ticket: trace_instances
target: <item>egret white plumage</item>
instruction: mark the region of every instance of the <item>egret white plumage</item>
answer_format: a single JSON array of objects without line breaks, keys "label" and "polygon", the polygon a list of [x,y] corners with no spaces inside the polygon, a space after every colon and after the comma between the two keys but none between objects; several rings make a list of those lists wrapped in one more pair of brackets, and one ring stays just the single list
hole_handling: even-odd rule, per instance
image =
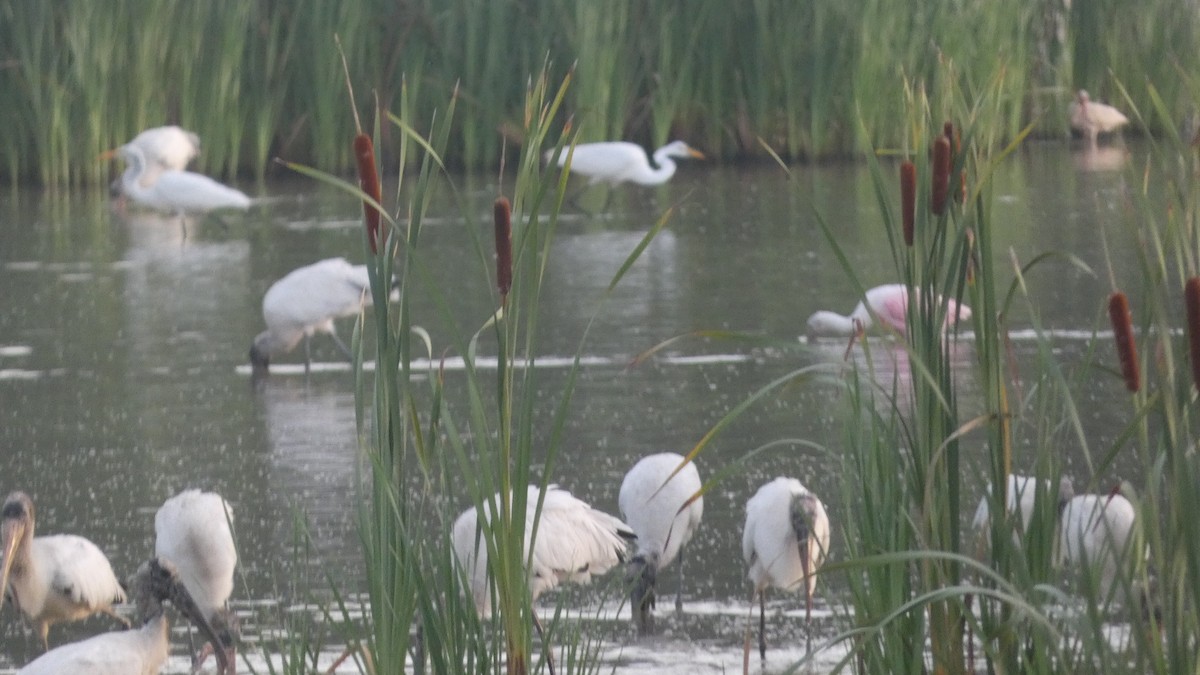
[{"label": "egret white plumage", "polygon": [[1060,551],[1066,563],[1071,564],[1083,577],[1094,579],[1101,598],[1108,598],[1120,574],[1135,569],[1138,554],[1131,550],[1135,540],[1136,512],[1131,502],[1116,489],[1109,494],[1089,494],[1077,495],[1066,502],[1061,515]]},{"label": "egret white plumage", "polygon": [[73,535],[34,536],[35,512],[32,500],[24,492],[12,492],[6,499],[2,507],[3,562],[0,571],[0,589],[30,621],[44,648],[48,649],[48,629],[53,623],[80,620],[97,613],[107,614],[128,626],[128,622],[114,612],[111,605],[125,601],[125,594],[107,558],[96,545],[84,537]]},{"label": "egret white plumage", "polygon": [[[182,129],[178,126],[171,125],[152,128],[142,131],[127,144],[139,148],[145,160],[146,168],[140,180],[143,187],[148,187],[161,171],[181,171],[200,153],[200,139],[196,133]],[[116,154],[116,150],[105,153],[101,157],[110,158]],[[120,182],[114,184],[119,188]]]},{"label": "egret white plumage", "polygon": [[[652,154],[656,168],[652,166],[646,152],[640,145],[624,141],[585,143],[575,145],[573,149],[563,148],[558,159],[558,167],[565,167],[570,156],[570,172],[588,178],[588,185],[606,183],[612,187],[626,181],[646,186],[663,184],[674,175],[677,167],[673,158],[690,158],[703,159],[704,155],[679,139],[659,148]],[[554,151],[547,151],[546,161],[552,160]]]},{"label": "egret white plumage", "polygon": [[135,201],[155,209],[181,215],[189,213],[205,213],[227,209],[246,210],[252,203],[250,198],[243,193],[198,173],[179,170],[156,170],[151,168],[142,149],[132,144],[127,144],[117,149],[116,153],[125,161],[127,167],[120,180],[124,194]]},{"label": "egret white plumage", "polygon": [[[305,347],[305,372],[311,368],[310,338],[317,333],[327,333],[347,358],[353,358],[350,350],[337,335],[333,323],[335,319],[357,314],[372,303],[368,271],[365,265],[352,265],[343,258],[329,258],[294,270],[270,286],[263,298],[262,310],[267,329],[254,338],[249,357],[256,373],[266,373],[272,359],[291,350],[303,339]],[[398,299],[398,291],[392,291],[391,299]]]},{"label": "egret white plumage", "polygon": [[[1010,515],[1016,515],[1018,519],[1013,530],[1013,540],[1016,545],[1020,546],[1029,529],[1034,516],[1038,486],[1036,478],[1022,475],[1011,474],[1007,477],[1006,498],[1006,509]],[[1068,501],[1073,497],[1073,487],[1068,476],[1062,476],[1056,493],[1052,493],[1049,480],[1042,480],[1041,487],[1043,494],[1055,498],[1055,522]],[[989,498],[985,495],[980,501],[973,519],[973,527],[980,535],[985,545],[990,537],[990,515]]]},{"label": "egret white plumage", "polygon": [[1075,99],[1068,108],[1068,112],[1072,128],[1080,132],[1088,141],[1090,145],[1095,146],[1099,135],[1114,132],[1130,122],[1128,118],[1114,107],[1106,104],[1091,101],[1087,91],[1080,89],[1077,94]]},{"label": "egret white plumage", "polygon": [[816,583],[816,574],[826,558],[830,541],[830,523],[822,501],[794,478],[778,477],[762,486],[747,503],[742,548],[744,558],[749,568],[749,576],[760,604],[760,655],[766,659],[765,616],[765,592],[771,586],[789,591],[802,588],[806,597],[806,621],[811,622],[812,600]]},{"label": "egret white plumage", "polygon": [[[190,488],[165,501],[155,516],[156,556],[175,565],[180,582],[184,585],[202,617],[220,634],[230,674],[236,666],[235,643],[238,625],[236,617],[228,608],[228,600],[233,590],[237,553],[232,531],[232,508],[219,494]],[[207,651],[196,660],[202,662]]]},{"label": "egret white plumage", "polygon": [[[841,315],[831,311],[821,310],[814,313],[807,320],[808,335],[812,337],[850,337],[870,329],[876,321],[904,335],[907,331],[907,311],[909,291],[905,284],[887,284],[868,289],[863,298],[849,315]],[[945,299],[946,312],[943,329],[971,317],[971,308],[952,299]]]},{"label": "egret white plumage", "polygon": [[[89,675],[157,675],[168,659],[170,647],[168,625],[162,603],[168,600],[185,616],[198,626],[208,639],[215,642],[218,638],[194,603],[169,562],[152,560],[142,565],[131,581],[131,587],[138,602],[139,614],[144,623],[140,629],[106,633],[81,641],[61,646],[44,654],[18,671],[18,675],[62,675],[72,673],[85,673]],[[218,651],[219,673],[231,673],[222,653]]]},{"label": "egret white plumage", "polygon": [[631,598],[631,608],[640,631],[645,632],[650,629],[651,613],[655,605],[655,585],[658,571],[666,567],[678,556],[680,560],[680,584],[676,599],[676,612],[682,612],[683,550],[699,526],[703,512],[703,497],[698,496],[702,485],[695,462],[684,463],[686,458],[676,453],[659,453],[642,458],[625,476],[620,489],[618,502],[622,518],[637,536],[637,550],[629,564],[629,574],[634,580]]}]

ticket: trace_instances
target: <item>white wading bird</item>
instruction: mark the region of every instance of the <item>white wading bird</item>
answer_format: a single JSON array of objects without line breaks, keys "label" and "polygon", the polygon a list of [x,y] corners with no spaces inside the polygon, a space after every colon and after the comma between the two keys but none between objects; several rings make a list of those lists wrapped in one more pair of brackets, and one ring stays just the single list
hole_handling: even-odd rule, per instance
[{"label": "white wading bird", "polygon": [[1109,494],[1087,494],[1075,496],[1066,502],[1061,515],[1060,551],[1064,559],[1079,571],[1081,578],[1089,578],[1095,582],[1101,600],[1106,600],[1122,572],[1130,572],[1136,567],[1137,557],[1132,548],[1135,540],[1136,512],[1130,501],[1115,489]]},{"label": "white wading bird", "polygon": [[[155,552],[158,557],[173,564],[200,614],[220,634],[225,660],[229,663],[229,673],[233,673],[236,666],[235,642],[238,628],[237,618],[228,608],[228,600],[233,590],[237,553],[231,527],[233,510],[219,494],[189,489],[165,501],[155,516]],[[197,666],[206,658],[210,645],[206,644],[204,650],[196,660]]]},{"label": "white wading bird", "polygon": [[[1009,514],[1018,516],[1018,521],[1014,523],[1013,540],[1015,545],[1020,546],[1027,534],[1034,515],[1038,487],[1035,477],[1011,474],[1007,478],[1006,508]],[[982,544],[986,546],[990,540],[990,515],[989,498],[986,494],[980,501],[973,519],[973,527],[980,537]],[[1056,501],[1055,517],[1054,522],[1058,523],[1058,517],[1069,500],[1074,496],[1073,488],[1069,477],[1063,476],[1060,481],[1057,493],[1052,495]],[[1042,480],[1042,489],[1047,496],[1051,496],[1051,489],[1049,480]]]},{"label": "white wading bird", "polygon": [[651,631],[651,613],[655,605],[655,584],[658,571],[667,566],[679,556],[679,591],[676,596],[676,612],[682,612],[683,548],[691,539],[701,521],[703,510],[703,498],[698,496],[702,485],[696,465],[692,462],[683,465],[685,458],[677,453],[659,453],[642,458],[625,476],[619,492],[619,506],[622,517],[637,536],[637,552],[629,563],[628,574],[634,581],[631,597],[631,608],[640,632]]},{"label": "white wading bird", "polygon": [[1128,118],[1118,110],[1112,106],[1091,101],[1086,90],[1081,89],[1073,102],[1069,105],[1068,111],[1072,128],[1080,132],[1088,141],[1091,146],[1096,146],[1098,134],[1105,134],[1116,131],[1129,122]]},{"label": "white wading bird", "polygon": [[198,173],[178,170],[158,170],[151,168],[143,150],[132,144],[126,144],[115,151],[126,163],[127,167],[120,180],[124,194],[135,201],[155,209],[183,216],[188,213],[204,213],[227,209],[246,210],[251,204],[251,199],[241,192]]},{"label": "white wading bird", "polygon": [[[256,374],[266,374],[272,359],[291,350],[303,339],[305,348],[305,372],[311,369],[310,338],[315,333],[327,333],[347,357],[353,359],[350,350],[336,334],[333,321],[338,318],[355,315],[373,303],[367,266],[352,265],[343,258],[330,258],[294,270],[270,286],[263,298],[262,313],[268,329],[255,336],[248,356]],[[398,291],[393,288],[390,299],[398,300]]]},{"label": "white wading bird", "polygon": [[81,620],[95,613],[106,613],[128,626],[128,622],[113,611],[112,604],[125,602],[125,594],[108,560],[95,544],[83,537],[71,535],[34,536],[35,522],[34,506],[29,496],[22,492],[12,492],[5,500],[2,511],[3,561],[0,573],[0,587],[11,601],[32,623],[44,649],[48,648],[48,630],[52,623]]},{"label": "white wading bird", "polygon": [[[850,337],[866,331],[877,321],[903,335],[907,333],[908,286],[901,284],[889,284],[874,287],[866,291],[864,299],[858,303],[849,315],[843,316],[831,311],[821,310],[814,313],[807,319],[807,328],[809,337]],[[958,304],[954,299],[947,299],[944,328],[970,318],[972,312],[968,306]]]},{"label": "white wading bird", "polygon": [[[602,183],[614,187],[624,182],[632,182],[646,187],[665,183],[675,174],[677,166],[673,158],[690,158],[703,159],[704,155],[678,139],[661,147],[652,154],[656,168],[652,166],[646,152],[640,145],[623,141],[584,143],[562,149],[557,162],[559,167],[565,167],[570,156],[570,173],[588,178],[587,187]],[[554,150],[545,152],[545,161],[552,161]]]},{"label": "white wading bird", "polygon": [[[200,141],[197,134],[172,125],[152,128],[143,131],[127,144],[141,150],[146,167],[139,181],[143,187],[149,187],[162,171],[183,171],[191,160],[200,154]],[[110,159],[116,155],[117,150],[110,150],[100,156],[104,159]],[[114,193],[119,193],[122,187],[121,180],[113,183]]]},{"label": "white wading bird", "polygon": [[748,502],[742,549],[760,606],[760,652],[762,659],[766,659],[765,616],[765,591],[772,586],[785,590],[803,589],[806,596],[806,621],[811,621],[812,600],[816,583],[816,573],[825,560],[830,541],[830,524],[823,503],[796,479],[779,477],[761,487]]},{"label": "white wading bird", "polygon": [[[131,587],[138,603],[139,614],[144,623],[140,629],[111,632],[59,647],[41,656],[18,671],[18,675],[157,675],[168,659],[170,649],[168,623],[161,603],[169,600],[178,611],[195,623],[210,641],[218,641],[217,636],[201,614],[169,563],[153,559],[142,566],[131,581]],[[218,650],[219,673],[230,673],[223,655]]]}]

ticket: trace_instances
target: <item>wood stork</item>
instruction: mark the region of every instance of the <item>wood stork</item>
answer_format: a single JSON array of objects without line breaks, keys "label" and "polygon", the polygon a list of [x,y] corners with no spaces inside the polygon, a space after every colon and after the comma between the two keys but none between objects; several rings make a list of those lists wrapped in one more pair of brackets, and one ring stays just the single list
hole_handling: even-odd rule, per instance
[{"label": "wood stork", "polygon": [[810,625],[812,602],[816,581],[816,573],[826,558],[830,541],[830,523],[822,502],[795,478],[778,477],[762,486],[747,503],[742,550],[760,607],[760,655],[766,659],[765,616],[765,592],[771,586],[786,590],[803,589],[806,596],[806,620]]},{"label": "wood stork", "polygon": [[655,605],[654,589],[658,571],[667,566],[678,556],[680,560],[680,584],[676,599],[676,613],[682,612],[683,547],[689,542],[699,525],[703,514],[703,498],[699,496],[702,485],[696,465],[677,453],[659,453],[642,458],[625,476],[620,489],[618,502],[622,518],[637,536],[637,552],[629,563],[628,574],[634,581],[631,598],[631,608],[640,632],[648,632],[651,628],[651,612]]},{"label": "wood stork", "polygon": [[108,614],[127,626],[128,622],[113,611],[112,604],[125,602],[125,594],[108,560],[95,544],[83,537],[74,535],[34,536],[35,514],[33,502],[27,494],[18,491],[8,495],[0,512],[3,541],[3,562],[0,571],[0,586],[13,603],[32,623],[44,649],[48,649],[48,630],[52,623],[80,620],[97,613]]},{"label": "wood stork", "polygon": [[[162,603],[168,600],[185,616],[198,626],[208,639],[215,642],[219,639],[197,607],[169,561],[152,560],[142,565],[131,581],[131,586],[138,603],[139,613],[144,623],[140,629],[106,633],[81,641],[61,646],[44,654],[18,671],[18,675],[63,675],[73,673],[92,675],[157,675],[168,658],[170,649],[168,626]],[[231,673],[223,653],[218,649],[219,673]]]},{"label": "wood stork", "polygon": [[[876,321],[904,335],[907,331],[908,287],[904,284],[887,284],[868,289],[864,297],[849,315],[841,315],[831,311],[821,310],[814,313],[807,319],[807,332],[810,337],[850,337],[870,329]],[[971,308],[946,298],[946,314],[943,329],[971,317]]]},{"label": "wood stork", "polygon": [[1129,123],[1128,118],[1117,109],[1109,105],[1091,101],[1087,91],[1080,89],[1077,94],[1075,100],[1070,104],[1068,112],[1072,128],[1078,131],[1087,139],[1090,146],[1096,146],[1099,134],[1106,134],[1117,130]]},{"label": "wood stork", "polygon": [[150,167],[144,151],[136,145],[126,144],[117,149],[116,153],[126,162],[127,167],[121,178],[123,193],[135,201],[155,209],[181,215],[188,213],[204,213],[227,209],[246,210],[251,204],[251,200],[242,192],[224,185],[206,176],[192,172],[177,170],[156,170]]},{"label": "wood stork", "polygon": [[1135,542],[1136,513],[1132,504],[1117,488],[1108,494],[1085,494],[1076,496],[1067,501],[1061,514],[1060,551],[1064,561],[1078,570],[1086,586],[1093,581],[1101,599],[1107,599],[1122,573],[1132,571],[1136,564],[1136,553],[1131,550]]},{"label": "wood stork", "polygon": [[[327,333],[347,357],[353,359],[350,350],[335,333],[334,319],[355,315],[372,303],[368,271],[366,265],[352,265],[341,257],[322,260],[294,270],[271,285],[263,297],[262,310],[267,329],[255,337],[249,353],[250,361],[256,374],[266,374],[272,359],[291,350],[303,339],[305,348],[305,371],[309,372],[311,365],[310,338],[315,333]],[[392,290],[391,299],[398,300],[398,291]]]},{"label": "wood stork", "polygon": [[[1037,479],[1029,476],[1011,474],[1007,477],[1006,498],[1006,508],[1009,514],[1018,516],[1018,521],[1014,524],[1013,537],[1014,544],[1020,546],[1027,533],[1033,519],[1038,489]],[[986,494],[980,501],[973,519],[973,528],[978,533],[985,546],[990,540],[990,515],[989,498]],[[1073,487],[1069,476],[1060,477],[1059,487],[1056,496],[1055,523],[1067,502],[1074,496]],[[1044,494],[1050,495],[1050,481],[1044,479],[1041,484]]]},{"label": "wood stork", "polygon": [[[233,673],[236,666],[235,644],[238,628],[236,617],[228,608],[228,600],[233,590],[237,553],[231,528],[233,515],[231,507],[219,494],[190,488],[165,501],[155,515],[155,550],[158,557],[173,564],[179,577],[202,616],[221,635],[225,659],[230,663],[228,672]],[[210,646],[206,643],[205,650],[197,659],[197,664],[202,663]]]}]

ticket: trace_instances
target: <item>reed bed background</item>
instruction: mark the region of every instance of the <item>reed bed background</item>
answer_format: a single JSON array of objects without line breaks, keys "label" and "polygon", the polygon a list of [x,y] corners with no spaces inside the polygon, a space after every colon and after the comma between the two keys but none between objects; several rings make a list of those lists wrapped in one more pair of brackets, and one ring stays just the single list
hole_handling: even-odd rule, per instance
[{"label": "reed bed background", "polygon": [[[974,83],[1001,69],[1009,92],[990,113],[989,123],[1007,141],[1032,121],[1041,135],[1067,134],[1065,109],[1075,88],[1088,88],[1097,100],[1119,99],[1114,82],[1156,82],[1166,116],[1142,119],[1141,128],[1158,133],[1178,126],[1195,112],[1187,74],[1200,72],[1198,13],[1188,0],[1153,0],[1133,13],[1116,0],[1068,3],[1058,0],[1006,3],[929,0],[901,5],[880,0],[651,3],[623,0],[599,4],[552,0],[496,3],[483,0],[394,0],[209,3],[118,1],[106,3],[0,3],[0,176],[5,182],[61,186],[101,182],[111,172],[94,158],[146,127],[175,122],[198,132],[204,142],[198,168],[210,174],[264,177],[276,156],[345,174],[353,164],[342,133],[353,124],[347,106],[335,96],[343,72],[332,36],[339,35],[353,81],[373,84],[358,91],[359,106],[397,110],[402,84],[411,92],[409,114],[428,120],[435,102],[458,90],[459,109],[442,158],[450,167],[493,169],[504,145],[525,142],[522,116],[527,79],[546,65],[556,81],[573,69],[576,78],[559,114],[572,117],[583,141],[622,138],[653,146],[678,136],[718,158],[766,156],[760,139],[789,160],[847,156],[904,144],[903,82],[932,82],[948,58]],[[398,134],[385,126],[380,141],[385,170],[396,169]],[[1130,103],[1145,109],[1151,104],[1143,88],[1129,88]]]}]

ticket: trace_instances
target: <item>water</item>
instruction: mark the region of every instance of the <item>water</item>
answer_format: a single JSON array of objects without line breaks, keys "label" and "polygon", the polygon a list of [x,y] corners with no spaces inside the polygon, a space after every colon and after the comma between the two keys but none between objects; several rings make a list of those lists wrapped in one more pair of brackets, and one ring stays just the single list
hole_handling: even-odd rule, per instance
[{"label": "water", "polygon": [[[287,590],[305,566],[293,553],[295,513],[303,513],[316,546],[315,567],[331,570],[354,593],[362,582],[354,512],[359,478],[352,383],[331,342],[316,341],[317,371],[304,378],[300,351],[281,360],[264,387],[251,387],[245,355],[261,325],[260,301],[269,284],[294,268],[330,256],[360,257],[359,206],[353,199],[303,179],[282,179],[243,189],[269,198],[247,215],[200,222],[117,208],[101,190],[67,194],[16,191],[0,203],[0,488],[25,490],[35,498],[40,533],[72,532],[89,537],[104,549],[121,575],[133,571],[153,550],[153,513],[167,497],[189,486],[220,491],[234,505],[242,575],[234,595],[250,641],[278,630],[279,611],[304,600]],[[552,479],[598,507],[615,513],[620,477],[643,454],[665,450],[686,452],[736,404],[782,373],[822,359],[840,359],[842,343],[813,352],[698,338],[683,339],[640,367],[627,367],[632,358],[662,341],[700,329],[736,330],[794,345],[808,314],[821,307],[848,312],[855,298],[813,219],[822,212],[867,285],[894,281],[869,175],[856,163],[796,168],[793,184],[774,166],[715,167],[689,163],[668,185],[655,189],[627,187],[617,191],[603,216],[565,214],[546,275],[541,346],[545,357],[571,357],[586,333],[585,362],[567,421],[564,446]],[[829,454],[841,451],[833,389],[815,385],[792,388],[755,407],[716,439],[698,462],[706,476],[750,450],[781,438],[807,439],[826,447],[824,453],[795,444],[766,453],[706,496],[704,524],[691,547],[686,616],[664,619],[668,633],[651,649],[640,648],[620,632],[604,649],[613,663],[657,669],[673,659],[707,671],[739,669],[748,590],[739,548],[744,501],[766,480],[785,473],[830,490]],[[993,184],[997,251],[1025,263],[1047,250],[1072,252],[1101,276],[1060,261],[1039,265],[1026,279],[1044,325],[1064,332],[1055,347],[1064,362],[1077,364],[1109,290],[1100,232],[1117,253],[1130,244],[1122,213],[1123,173],[1087,170],[1109,159],[1085,156],[1058,143],[1031,146],[1006,163]],[[455,330],[469,335],[490,315],[488,270],[481,265],[471,236],[490,242],[490,204],[499,189],[485,177],[454,178],[472,221],[464,222],[442,196],[425,231],[423,267],[453,306],[454,317],[444,317],[430,297],[414,302],[415,321],[431,330],[439,356]],[[1083,414],[1093,456],[1110,441],[1129,410],[1116,378],[1105,377],[1090,390]],[[624,259],[669,204],[679,206],[669,225],[601,307],[603,291]],[[0,669],[22,664],[37,653],[12,608],[3,610]],[[51,645],[110,628],[109,620],[52,628]],[[548,366],[541,393],[552,407],[566,370]],[[1118,279],[1134,278],[1132,256],[1117,254],[1112,261]],[[1069,467],[1086,480],[1085,452],[1067,446]],[[1032,365],[1033,342],[1014,341],[1020,370]],[[967,445],[964,461],[982,476],[983,447]],[[1015,329],[1029,328],[1030,316],[1020,302],[1009,320]],[[797,623],[797,600],[776,598]],[[447,388],[461,383],[461,373],[448,371]],[[186,672],[186,662],[176,657],[171,672]],[[836,582],[818,591],[837,595]],[[673,593],[673,570],[663,580]]]}]

